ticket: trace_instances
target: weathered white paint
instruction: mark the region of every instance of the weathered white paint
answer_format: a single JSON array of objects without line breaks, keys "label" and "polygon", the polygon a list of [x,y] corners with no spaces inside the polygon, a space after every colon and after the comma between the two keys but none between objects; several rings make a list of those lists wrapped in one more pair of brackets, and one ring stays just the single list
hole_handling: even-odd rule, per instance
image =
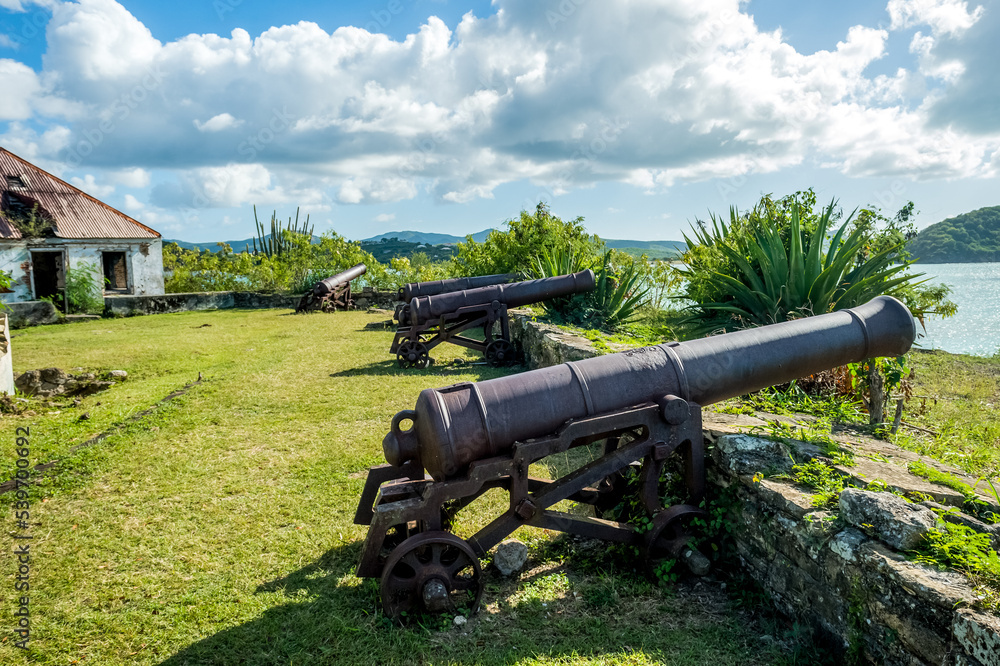
[{"label": "weathered white paint", "polygon": [[164,291],[164,281],[162,263],[162,240],[94,239],[79,240],[71,239],[46,239],[42,241],[0,241],[0,269],[12,275],[15,283],[10,287],[14,292],[0,295],[5,303],[35,299],[30,273],[24,269],[30,261],[30,253],[41,251],[62,251],[67,267],[71,270],[78,268],[84,263],[90,263],[98,268],[96,278],[100,289],[104,290],[102,252],[123,252],[126,257],[128,288],[126,293],[134,295],[162,295]]},{"label": "weathered white paint", "polygon": [[14,395],[15,391],[12,360],[12,354],[8,329],[8,318],[6,313],[0,314],[0,328],[2,328],[2,334],[0,334],[0,348],[4,353],[0,357],[0,392],[10,395]]}]

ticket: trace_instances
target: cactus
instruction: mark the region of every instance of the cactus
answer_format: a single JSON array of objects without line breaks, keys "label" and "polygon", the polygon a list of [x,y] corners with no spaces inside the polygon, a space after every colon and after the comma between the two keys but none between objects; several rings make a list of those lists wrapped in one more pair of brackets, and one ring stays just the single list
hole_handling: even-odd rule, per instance
[{"label": "cactus", "polygon": [[299,226],[299,210],[297,206],[294,224],[289,216],[288,227],[283,227],[283,223],[276,218],[276,210],[272,212],[272,217],[270,223],[270,236],[266,235],[263,224],[259,222],[255,205],[253,208],[258,237],[253,240],[253,254],[264,254],[271,258],[279,256],[289,249],[290,245],[285,235],[286,231],[295,234],[307,235],[311,240],[314,227],[309,227],[309,214],[304,222],[300,230]]}]

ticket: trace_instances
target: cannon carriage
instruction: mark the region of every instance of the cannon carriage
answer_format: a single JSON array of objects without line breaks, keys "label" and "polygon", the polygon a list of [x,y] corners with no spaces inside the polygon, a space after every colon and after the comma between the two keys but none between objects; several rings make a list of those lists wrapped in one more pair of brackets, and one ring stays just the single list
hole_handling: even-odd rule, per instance
[{"label": "cannon carriage", "polygon": [[398,323],[408,321],[410,302],[414,298],[439,295],[440,294],[461,291],[514,282],[520,279],[520,275],[512,273],[449,279],[406,284],[398,290],[397,299],[401,302],[396,306],[393,318]]},{"label": "cannon carriage", "polygon": [[366,273],[367,267],[363,264],[357,264],[351,268],[338,274],[317,282],[312,289],[305,293],[296,307],[295,313],[316,311],[331,312],[337,310],[347,310],[353,307],[350,281]]},{"label": "cannon carriage", "polygon": [[[431,363],[430,351],[439,344],[446,342],[482,352],[490,365],[498,367],[515,363],[516,353],[509,331],[508,309],[549,299],[593,290],[597,284],[593,271],[587,270],[572,274],[512,283],[496,283],[491,285],[413,297],[410,302],[397,310],[396,314],[399,324],[390,349],[402,368],[425,368]],[[482,330],[483,341],[462,334],[471,330]],[[490,278],[498,278],[507,276],[484,276]]]},{"label": "cannon carriage", "polygon": [[[868,358],[905,354],[915,338],[916,325],[905,305],[885,295],[853,309],[681,343],[676,342],[578,361],[486,381],[422,391],[413,410],[398,412],[382,444],[387,464],[370,468],[354,521],[369,528],[356,575],[381,578],[380,596],[386,613],[394,618],[414,611],[476,610],[482,595],[483,577],[479,559],[520,526],[528,525],[638,546],[648,557],[679,556],[689,547],[688,521],[704,514],[699,505],[706,492],[700,407],[799,377]],[[653,527],[642,533],[631,524],[553,510],[563,499],[602,508],[621,500],[622,472],[639,464],[638,499]],[[508,509],[465,541],[448,531],[449,518],[497,487],[508,494]],[[529,465],[554,454],[603,441],[603,454],[552,481],[530,477]],[[657,485],[666,464],[683,469],[684,498],[669,507],[662,504]]]}]

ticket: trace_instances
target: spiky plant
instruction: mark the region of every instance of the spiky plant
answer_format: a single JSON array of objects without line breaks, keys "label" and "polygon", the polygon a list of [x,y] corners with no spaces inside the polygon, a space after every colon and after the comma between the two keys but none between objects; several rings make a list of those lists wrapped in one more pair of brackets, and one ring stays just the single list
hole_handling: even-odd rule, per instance
[{"label": "spiky plant", "polygon": [[867,249],[871,245],[870,231],[859,224],[849,233],[853,212],[829,239],[828,232],[835,209],[834,201],[816,219],[811,232],[804,232],[801,220],[803,212],[798,204],[791,206],[786,239],[782,238],[781,222],[768,209],[756,225],[750,224],[732,208],[729,222],[712,216],[710,224],[693,227],[694,239],[684,235],[690,249],[685,258],[688,267],[678,270],[688,281],[683,297],[694,301],[684,322],[696,334],[761,325],[857,306],[880,294],[893,294],[922,283],[915,280],[924,274],[907,274],[911,262],[900,256],[906,241],[891,245],[869,256]]},{"label": "spiky plant", "polygon": [[307,236],[311,239],[314,227],[309,227],[309,214],[304,222],[300,230],[299,226],[299,208],[297,207],[294,221],[289,217],[288,226],[284,227],[282,222],[278,221],[276,214],[276,210],[272,212],[270,223],[270,235],[266,234],[263,224],[259,222],[255,205],[253,208],[257,237],[253,241],[253,254],[263,254],[271,258],[279,256],[287,251],[292,246],[285,232]]}]

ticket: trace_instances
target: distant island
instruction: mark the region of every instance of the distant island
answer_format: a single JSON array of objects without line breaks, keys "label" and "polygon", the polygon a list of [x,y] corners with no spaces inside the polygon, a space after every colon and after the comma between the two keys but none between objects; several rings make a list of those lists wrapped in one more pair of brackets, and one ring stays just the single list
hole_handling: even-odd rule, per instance
[{"label": "distant island", "polygon": [[1000,262],[1000,205],[980,209],[938,222],[922,230],[908,245],[909,253],[921,263],[959,263]]}]

